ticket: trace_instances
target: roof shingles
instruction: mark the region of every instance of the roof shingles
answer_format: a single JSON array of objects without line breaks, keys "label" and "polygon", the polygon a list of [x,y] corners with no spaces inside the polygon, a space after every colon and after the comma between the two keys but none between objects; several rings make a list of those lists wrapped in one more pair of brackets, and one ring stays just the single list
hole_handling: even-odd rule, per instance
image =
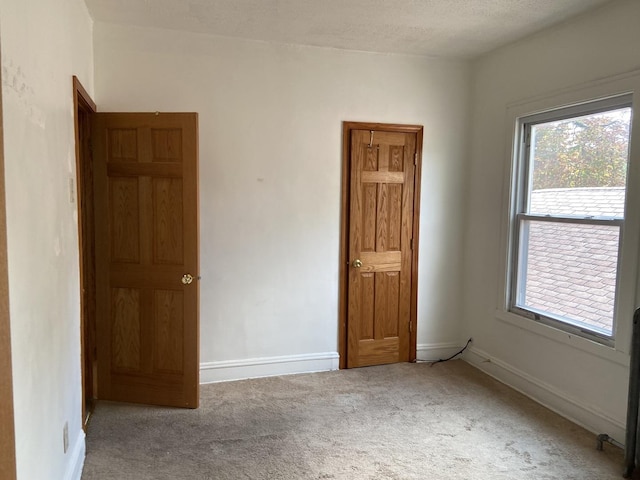
[{"label": "roof shingles", "polygon": [[[574,322],[582,323],[612,333],[612,328],[618,255],[619,227],[615,226],[529,221],[529,241],[526,253],[527,263],[525,278],[525,306],[548,312]],[[623,218],[625,188],[574,188],[570,189],[553,189],[532,191],[530,213],[558,215],[586,215]]]}]

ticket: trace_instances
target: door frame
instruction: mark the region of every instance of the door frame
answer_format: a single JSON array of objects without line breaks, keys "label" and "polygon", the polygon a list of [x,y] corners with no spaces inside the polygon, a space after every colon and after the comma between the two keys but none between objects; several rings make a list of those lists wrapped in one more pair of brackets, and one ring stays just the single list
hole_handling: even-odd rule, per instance
[{"label": "door frame", "polygon": [[0,87],[0,478],[11,480],[16,479],[16,460],[12,368],[8,280],[6,207],[4,165],[4,158],[2,92]]},{"label": "door frame", "polygon": [[341,209],[339,269],[339,319],[338,338],[339,368],[343,369],[347,367],[348,276],[349,254],[351,159],[351,130],[376,130],[400,133],[416,133],[416,157],[414,181],[413,222],[412,229],[413,239],[410,306],[410,321],[412,326],[409,343],[409,362],[416,361],[417,321],[418,262],[421,171],[423,135],[423,126],[414,125],[371,123],[343,121],[342,166]]},{"label": "door frame", "polygon": [[[75,143],[76,165],[76,198],[78,226],[79,258],[80,304],[81,365],[82,407],[81,424],[86,433],[88,416],[92,412],[87,412],[86,383],[89,374],[86,370],[86,355],[92,355],[95,362],[96,347],[94,335],[87,335],[87,331],[90,327],[94,333],[96,318],[86,318],[85,311],[85,297],[83,292],[87,289],[87,276],[95,278],[95,270],[91,276],[85,272],[84,264],[85,246],[90,239],[85,238],[84,231],[84,225],[83,206],[88,202],[89,208],[93,208],[93,195],[87,195],[87,191],[83,183],[84,164],[88,160],[82,152],[80,125],[80,113],[90,115],[97,112],[96,105],[75,74],[72,81],[73,95]],[[91,372],[91,382],[95,385],[95,379]],[[95,395],[95,386],[91,389]]]}]

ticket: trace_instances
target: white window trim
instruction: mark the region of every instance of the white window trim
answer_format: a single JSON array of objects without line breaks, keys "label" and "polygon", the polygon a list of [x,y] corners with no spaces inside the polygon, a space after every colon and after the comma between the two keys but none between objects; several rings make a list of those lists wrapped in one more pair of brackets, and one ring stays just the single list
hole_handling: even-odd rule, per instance
[{"label": "white window trim", "polygon": [[[616,296],[614,304],[613,325],[611,335],[597,329],[579,325],[578,322],[565,321],[554,317],[547,312],[533,308],[519,307],[515,298],[520,294],[518,287],[523,282],[523,272],[518,269],[520,262],[514,254],[521,254],[520,233],[523,220],[534,220],[538,222],[546,222],[610,226],[619,227],[621,233],[624,220],[619,218],[576,216],[565,215],[559,216],[540,215],[524,213],[527,209],[526,203],[527,194],[531,193],[531,185],[527,185],[531,163],[531,151],[527,137],[531,136],[531,126],[624,108],[632,107],[632,95],[627,94],[579,104],[568,107],[562,107],[542,113],[518,118],[516,130],[518,134],[516,139],[517,145],[512,161],[514,165],[514,174],[518,177],[512,181],[515,187],[512,193],[517,197],[513,201],[514,209],[511,213],[512,217],[511,245],[513,249],[511,261],[508,290],[509,298],[509,311],[513,313],[608,346],[613,346],[615,342],[616,313],[618,305],[618,294],[619,272],[616,279]],[[618,273],[621,266],[618,261]],[[617,255],[621,254],[620,248]]]},{"label": "white window trim", "polygon": [[[638,279],[638,264],[640,245],[640,208],[634,207],[640,204],[640,113],[640,70],[627,73],[568,89],[545,96],[510,104],[507,109],[505,132],[509,132],[505,157],[503,203],[503,219],[501,227],[501,259],[496,318],[546,337],[618,363],[625,362],[618,354],[628,354],[630,347],[633,313],[640,298],[640,283]],[[625,206],[625,223],[621,236],[622,247],[620,251],[619,264],[617,305],[614,322],[613,341],[608,345],[596,343],[590,338],[574,335],[553,325],[539,323],[509,311],[510,267],[513,263],[511,258],[513,237],[511,233],[514,228],[517,196],[515,192],[519,178],[515,170],[519,164],[513,160],[519,152],[521,131],[518,127],[520,118],[541,115],[563,108],[580,105],[630,94],[636,111],[631,120],[631,142],[629,148],[629,165]]]}]

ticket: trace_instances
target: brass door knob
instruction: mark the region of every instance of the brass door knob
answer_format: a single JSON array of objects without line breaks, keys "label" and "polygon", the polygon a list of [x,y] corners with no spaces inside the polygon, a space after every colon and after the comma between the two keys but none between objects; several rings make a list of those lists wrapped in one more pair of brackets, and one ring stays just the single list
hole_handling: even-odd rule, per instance
[{"label": "brass door knob", "polygon": [[363,264],[361,260],[357,259],[353,261],[353,267],[358,268],[362,267]]},{"label": "brass door knob", "polygon": [[183,275],[181,280],[184,285],[187,285],[192,283],[194,278],[193,277],[192,275],[187,273]]}]

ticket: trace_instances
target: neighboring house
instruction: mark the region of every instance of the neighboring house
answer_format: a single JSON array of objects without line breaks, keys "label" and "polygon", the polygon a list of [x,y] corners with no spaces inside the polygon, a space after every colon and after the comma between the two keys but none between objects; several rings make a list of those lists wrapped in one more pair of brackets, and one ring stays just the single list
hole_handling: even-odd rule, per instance
[{"label": "neighboring house", "polygon": [[[584,226],[573,224],[541,222],[530,226],[529,259],[526,278],[526,304],[531,307],[556,314],[575,322],[582,322],[611,334],[612,328],[619,234],[619,228],[607,226]],[[531,212],[545,212],[549,214],[578,215],[588,215],[619,218],[623,217],[625,194],[624,188],[568,188],[537,190],[531,194]]]}]

